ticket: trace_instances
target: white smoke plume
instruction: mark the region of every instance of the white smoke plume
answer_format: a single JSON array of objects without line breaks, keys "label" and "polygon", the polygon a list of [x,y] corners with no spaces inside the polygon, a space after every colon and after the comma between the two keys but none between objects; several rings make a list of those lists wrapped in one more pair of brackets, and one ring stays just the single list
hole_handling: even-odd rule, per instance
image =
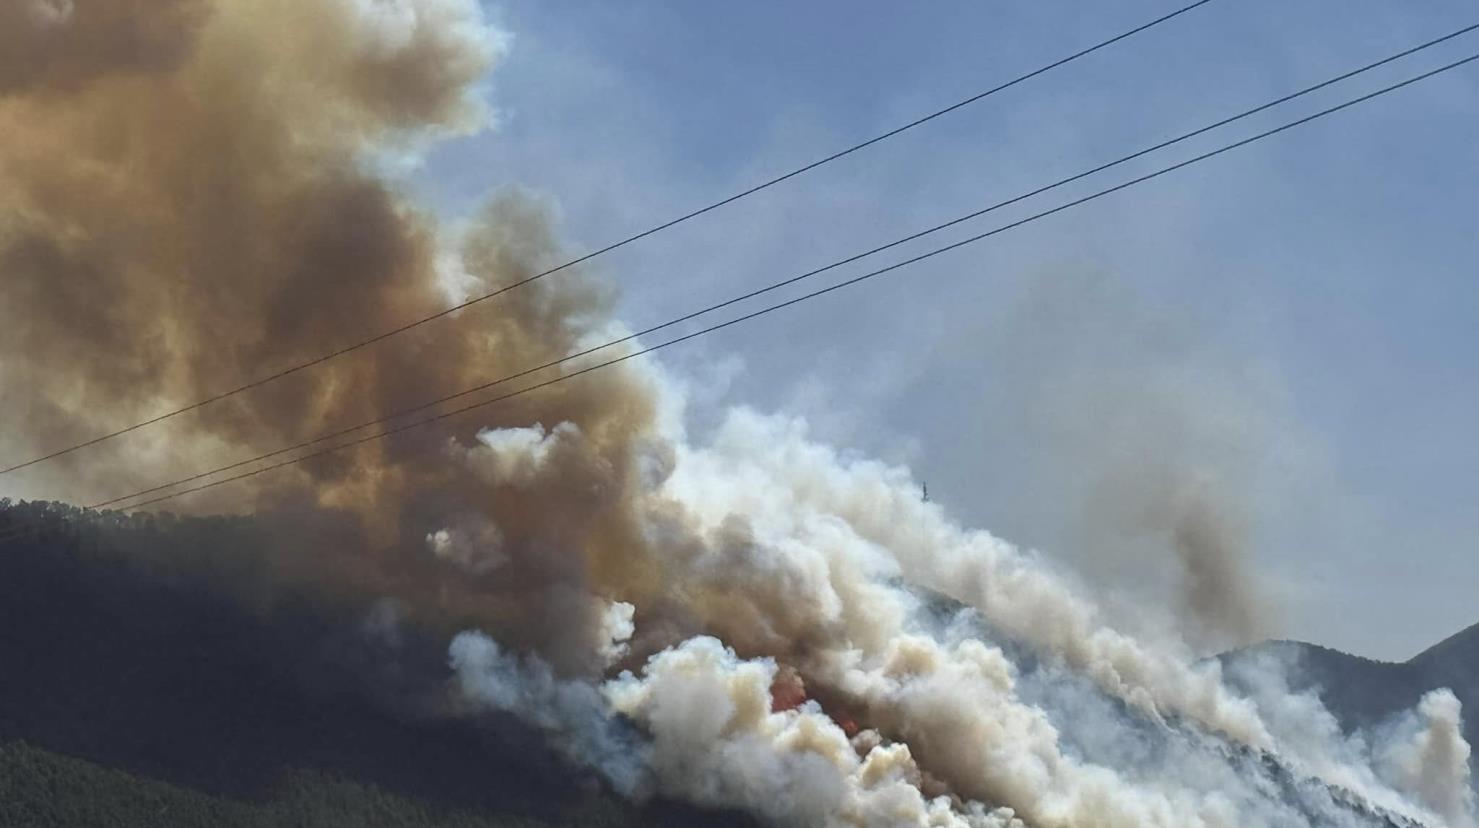
[{"label": "white smoke plume", "polygon": [[742,808],[788,826],[940,826],[946,828],[1019,828],[1009,809],[989,810],[978,802],[960,803],[942,795],[927,799],[921,790],[922,775],[905,744],[877,744],[874,732],[851,738],[812,701],[791,709],[776,710],[772,689],[778,672],[770,659],[742,660],[715,638],[698,637],[651,657],[640,678],[628,672],[604,687],[613,707],[642,725],[651,736],[653,771],[663,790],[705,804]]},{"label": "white smoke plume", "polygon": [[[1329,729],[1318,702],[1266,683],[1258,694],[1235,690],[1183,640],[1143,640],[1109,624],[1093,597],[1034,553],[957,522],[922,499],[909,470],[850,455],[809,438],[804,421],[738,408],[705,440],[687,433],[684,384],[654,362],[624,364],[423,429],[174,504],[175,509],[256,513],[264,536],[258,582],[238,587],[252,606],[269,606],[276,582],[347,608],[395,607],[393,621],[450,643],[446,710],[462,716],[516,715],[632,797],[660,792],[790,825],[1099,828],[1385,825],[1468,819],[1467,756],[1450,695],[1424,700],[1421,723],[1379,762]],[[145,418],[543,270],[566,258],[537,199],[504,193],[454,231],[417,206],[376,162],[487,123],[477,84],[510,45],[473,0],[25,0],[0,5],[0,252],[7,291],[0,313],[0,382],[28,393],[0,396],[0,451],[25,457]],[[140,487],[380,416],[562,356],[621,331],[610,288],[591,273],[563,272],[437,323],[21,477],[25,485],[86,499]],[[1170,505],[1152,521],[1177,530],[1193,590],[1243,582],[1233,532],[1199,490],[1177,475],[1150,498]],[[1208,620],[1248,631],[1237,599]],[[183,571],[213,565],[205,559],[149,561]]]},{"label": "white smoke plume", "polygon": [[644,776],[646,747],[621,727],[595,687],[587,683],[556,678],[548,664],[536,657],[521,658],[504,652],[497,643],[480,633],[468,632],[458,635],[450,645],[450,659],[461,698],[485,709],[512,713],[544,730],[564,752],[602,773],[621,794],[635,795]]},{"label": "white smoke plume", "polygon": [[635,631],[633,620],[635,607],[628,603],[618,601],[612,603],[600,617],[598,641],[609,642],[598,645],[598,652],[608,665],[616,662],[630,652],[629,641]]},{"label": "white smoke plume", "polygon": [[1425,694],[1415,711],[1387,736],[1388,742],[1380,757],[1380,769],[1393,785],[1443,817],[1452,828],[1472,828],[1475,824],[1475,794],[1471,784],[1470,761],[1471,747],[1462,736],[1461,705],[1450,690],[1440,689]]}]

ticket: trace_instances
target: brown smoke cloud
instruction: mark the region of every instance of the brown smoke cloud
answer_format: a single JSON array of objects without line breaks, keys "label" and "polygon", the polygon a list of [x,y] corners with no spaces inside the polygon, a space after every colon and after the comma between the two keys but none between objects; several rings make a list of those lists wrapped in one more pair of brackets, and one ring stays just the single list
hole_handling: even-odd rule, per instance
[{"label": "brown smoke cloud", "polygon": [[0,7],[0,95],[64,93],[78,89],[100,76],[168,71],[185,58],[204,8],[195,0],[13,0]]},{"label": "brown smoke cloud", "polygon": [[[5,394],[6,455],[16,457],[72,443],[203,397],[442,309],[454,290],[482,292],[552,265],[558,252],[539,204],[513,194],[496,199],[458,236],[438,227],[376,173],[372,151],[404,151],[428,137],[472,128],[482,109],[468,88],[497,59],[499,41],[471,2],[358,2],[351,0],[149,3],[81,0],[74,4],[5,4],[28,50],[4,51],[0,105],[0,263],[8,295],[0,314],[0,348]],[[583,582],[588,561],[632,542],[619,510],[653,406],[641,384],[612,371],[499,406],[482,417],[420,430],[171,506],[200,511],[337,510],[336,540],[283,567],[371,593],[383,591],[448,617],[476,618],[518,644],[550,643],[547,636],[578,636],[596,606]],[[171,421],[169,425],[66,458],[27,479],[36,492],[88,503],[378,417],[567,353],[609,315],[611,293],[574,274],[562,274],[497,302]],[[550,474],[534,482],[450,459],[477,448],[481,428],[569,424],[548,435]],[[445,531],[443,547],[478,525],[497,528],[501,564],[496,577],[471,575],[454,555],[438,555],[427,535]],[[345,522],[357,527],[355,542],[342,540]]]}]

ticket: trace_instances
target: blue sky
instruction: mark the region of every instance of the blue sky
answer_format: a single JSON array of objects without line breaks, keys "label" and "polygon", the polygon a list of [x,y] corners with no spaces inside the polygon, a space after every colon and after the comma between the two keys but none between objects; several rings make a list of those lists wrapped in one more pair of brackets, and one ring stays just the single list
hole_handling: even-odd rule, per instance
[{"label": "blue sky", "polygon": [[[1469,67],[1188,170],[869,284],[703,340],[665,359],[710,392],[698,409],[741,403],[803,415],[821,438],[908,465],[962,521],[1036,548],[1131,602],[1165,599],[1153,584],[1167,551],[1114,516],[1116,488],[1139,479],[1141,459],[1172,463],[1211,485],[1239,522],[1270,608],[1272,631],[1377,657],[1404,658],[1479,618],[1478,440],[1479,285],[1473,203],[1479,172],[1479,69]],[[973,93],[1174,8],[1171,2],[693,3],[502,1],[488,11],[513,37],[511,52],[487,85],[498,128],[438,148],[418,175],[418,186],[444,213],[462,213],[501,187],[522,186],[550,200],[572,251],[599,246]],[[600,259],[590,267],[621,286],[624,317],[635,327],[829,261],[1050,181],[1478,20],[1470,4],[1445,0],[1219,0],[1148,33],[765,193]],[[1476,34],[1128,168],[961,229],[956,239],[1479,50]]]}]

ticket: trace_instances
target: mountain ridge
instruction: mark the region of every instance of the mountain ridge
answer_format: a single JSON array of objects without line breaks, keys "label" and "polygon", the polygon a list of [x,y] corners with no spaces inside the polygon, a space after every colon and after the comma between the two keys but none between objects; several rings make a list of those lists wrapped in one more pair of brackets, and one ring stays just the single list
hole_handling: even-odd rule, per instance
[{"label": "mountain ridge", "polygon": [[1463,707],[1463,736],[1472,745],[1479,741],[1479,622],[1448,636],[1404,661],[1394,662],[1368,658],[1321,645],[1296,640],[1274,639],[1224,653],[1217,657],[1235,679],[1237,668],[1265,656],[1284,661],[1291,691],[1317,693],[1346,733],[1373,728],[1415,708],[1424,694],[1444,687],[1452,691]]}]

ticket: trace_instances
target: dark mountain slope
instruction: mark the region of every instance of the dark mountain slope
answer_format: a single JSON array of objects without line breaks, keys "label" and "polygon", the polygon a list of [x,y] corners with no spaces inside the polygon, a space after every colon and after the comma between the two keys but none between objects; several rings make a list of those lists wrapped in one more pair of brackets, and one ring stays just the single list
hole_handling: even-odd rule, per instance
[{"label": "dark mountain slope", "polygon": [[1469,708],[1469,700],[1479,704],[1479,623],[1444,640],[1410,659],[1407,664],[1429,683],[1450,688],[1465,704],[1466,708],[1476,711],[1474,723],[1479,723],[1479,707]]},{"label": "dark mountain slope", "polygon": [[[307,778],[313,795],[382,797],[409,813],[458,814],[504,821],[460,824],[603,824],[740,825],[739,817],[701,813],[669,802],[636,809],[548,749],[539,735],[510,719],[486,718],[477,726],[417,712],[416,700],[446,678],[445,642],[428,633],[388,653],[363,634],[364,616],[284,591],[255,607],[209,579],[152,570],[115,551],[121,546],[157,545],[159,558],[215,555],[253,541],[249,521],[75,521],[66,506],[0,503],[0,534],[20,525],[34,531],[0,546],[0,743],[9,762],[19,755],[52,769],[61,808],[81,781],[104,769],[66,763],[69,756],[163,786],[159,789],[197,795],[270,814]],[[231,574],[233,581],[255,577],[245,570]],[[153,825],[185,825],[166,816]],[[111,791],[128,787],[112,776]],[[68,825],[114,824],[83,820]]]},{"label": "dark mountain slope", "polygon": [[[319,828],[545,828],[557,824],[533,817],[437,807],[331,775],[297,770],[281,777],[266,795],[247,800],[208,794],[39,749],[18,741],[0,744],[0,824],[8,828],[134,828],[281,828],[286,825]],[[569,825],[624,826],[633,824],[622,808],[603,813],[594,808]]]},{"label": "dark mountain slope", "polygon": [[1396,663],[1371,660],[1321,646],[1295,641],[1270,641],[1221,656],[1229,666],[1262,655],[1272,655],[1290,664],[1291,689],[1316,691],[1348,732],[1360,728],[1368,728],[1415,707],[1425,692],[1444,687],[1451,689],[1464,707],[1464,737],[1472,744],[1479,743],[1479,624],[1455,634],[1405,662]]}]

